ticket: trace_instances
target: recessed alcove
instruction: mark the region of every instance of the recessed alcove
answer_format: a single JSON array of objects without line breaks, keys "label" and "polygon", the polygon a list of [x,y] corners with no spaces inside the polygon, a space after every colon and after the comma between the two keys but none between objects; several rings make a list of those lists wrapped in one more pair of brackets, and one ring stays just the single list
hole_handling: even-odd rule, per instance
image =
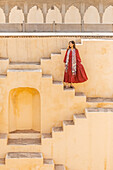
[{"label": "recessed alcove", "polygon": [[9,112],[9,132],[17,130],[28,130],[32,129],[35,130],[40,131],[40,95],[38,91],[36,89],[27,87],[20,87],[18,88],[12,89],[9,94],[9,108],[8,106]]}]

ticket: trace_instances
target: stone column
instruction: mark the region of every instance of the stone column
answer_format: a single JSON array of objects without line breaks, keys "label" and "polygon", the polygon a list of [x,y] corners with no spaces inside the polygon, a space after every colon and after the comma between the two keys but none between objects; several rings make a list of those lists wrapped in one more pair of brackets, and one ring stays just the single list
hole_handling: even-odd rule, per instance
[{"label": "stone column", "polygon": [[24,22],[27,23],[28,10],[28,5],[26,1],[24,4],[24,12],[23,10],[24,14]]},{"label": "stone column", "polygon": [[84,31],[84,17],[83,19],[84,15],[82,13],[81,16],[81,31]]},{"label": "stone column", "polygon": [[103,23],[103,13],[98,14],[100,15],[100,23]]},{"label": "stone column", "polygon": [[9,23],[9,7],[7,2],[6,1],[4,10],[5,14],[5,16],[6,20],[5,18],[6,23]]},{"label": "stone column", "polygon": [[81,31],[84,31],[84,19],[85,7],[85,3],[81,3],[80,9],[81,19]]},{"label": "stone column", "polygon": [[42,12],[43,10],[43,15],[44,21],[43,19],[44,23],[46,23],[46,19],[47,11],[47,3],[44,3],[43,5]]},{"label": "stone column", "polygon": [[100,23],[104,22],[103,21],[103,3],[101,1],[99,4],[99,11],[100,19]]},{"label": "stone column", "polygon": [[62,23],[66,22],[65,21],[65,4],[62,4],[61,12],[62,16]]}]

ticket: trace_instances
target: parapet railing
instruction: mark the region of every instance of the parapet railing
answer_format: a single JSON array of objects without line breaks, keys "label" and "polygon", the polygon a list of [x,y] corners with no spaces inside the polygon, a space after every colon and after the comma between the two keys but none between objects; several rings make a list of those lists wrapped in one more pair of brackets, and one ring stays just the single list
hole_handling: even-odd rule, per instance
[{"label": "parapet railing", "polygon": [[104,23],[100,24],[76,24],[54,23],[56,22],[50,23],[28,23],[22,22],[24,23],[0,23],[0,32],[113,32],[113,24],[102,24]]}]

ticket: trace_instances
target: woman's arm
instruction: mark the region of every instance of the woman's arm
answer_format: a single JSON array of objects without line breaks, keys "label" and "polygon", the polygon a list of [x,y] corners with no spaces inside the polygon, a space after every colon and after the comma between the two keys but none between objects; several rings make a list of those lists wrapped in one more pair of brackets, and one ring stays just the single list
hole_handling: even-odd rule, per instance
[{"label": "woman's arm", "polygon": [[66,50],[65,56],[63,62],[66,63],[67,51],[69,50]]}]

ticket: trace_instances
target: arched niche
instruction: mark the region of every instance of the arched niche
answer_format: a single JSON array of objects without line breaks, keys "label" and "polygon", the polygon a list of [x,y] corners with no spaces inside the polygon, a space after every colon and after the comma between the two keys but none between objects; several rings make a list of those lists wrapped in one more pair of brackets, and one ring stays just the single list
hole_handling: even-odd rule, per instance
[{"label": "arched niche", "polygon": [[53,23],[54,20],[56,23],[62,23],[62,18],[61,14],[59,10],[55,5],[54,8],[54,9],[49,8],[51,9],[49,9],[47,14],[46,17],[46,23]]},{"label": "arched niche", "polygon": [[28,24],[29,23],[43,23],[43,16],[42,12],[40,8],[37,9],[37,6],[33,6],[29,11],[27,19]]},{"label": "arched niche", "polygon": [[81,17],[78,9],[74,6],[70,6],[65,15],[65,23],[81,23]]},{"label": "arched niche", "polygon": [[9,132],[17,130],[28,130],[32,129],[35,130],[40,131],[40,96],[39,92],[36,89],[27,87],[20,87],[18,88],[12,89],[9,94],[9,108],[8,106],[9,114]]},{"label": "arched niche", "polygon": [[103,23],[112,24],[113,22],[113,6],[108,6],[110,7],[107,7],[103,15]]},{"label": "arched niche", "polygon": [[0,8],[0,23],[5,23],[5,15],[3,11],[4,10]]},{"label": "arched niche", "polygon": [[84,15],[84,23],[89,24],[101,23],[100,22],[100,18],[98,10],[93,6],[90,6],[86,11]]},{"label": "arched niche", "polygon": [[24,19],[24,15],[22,11],[23,10],[18,7],[16,6],[12,8],[10,12],[9,19],[9,23],[23,23]]}]

